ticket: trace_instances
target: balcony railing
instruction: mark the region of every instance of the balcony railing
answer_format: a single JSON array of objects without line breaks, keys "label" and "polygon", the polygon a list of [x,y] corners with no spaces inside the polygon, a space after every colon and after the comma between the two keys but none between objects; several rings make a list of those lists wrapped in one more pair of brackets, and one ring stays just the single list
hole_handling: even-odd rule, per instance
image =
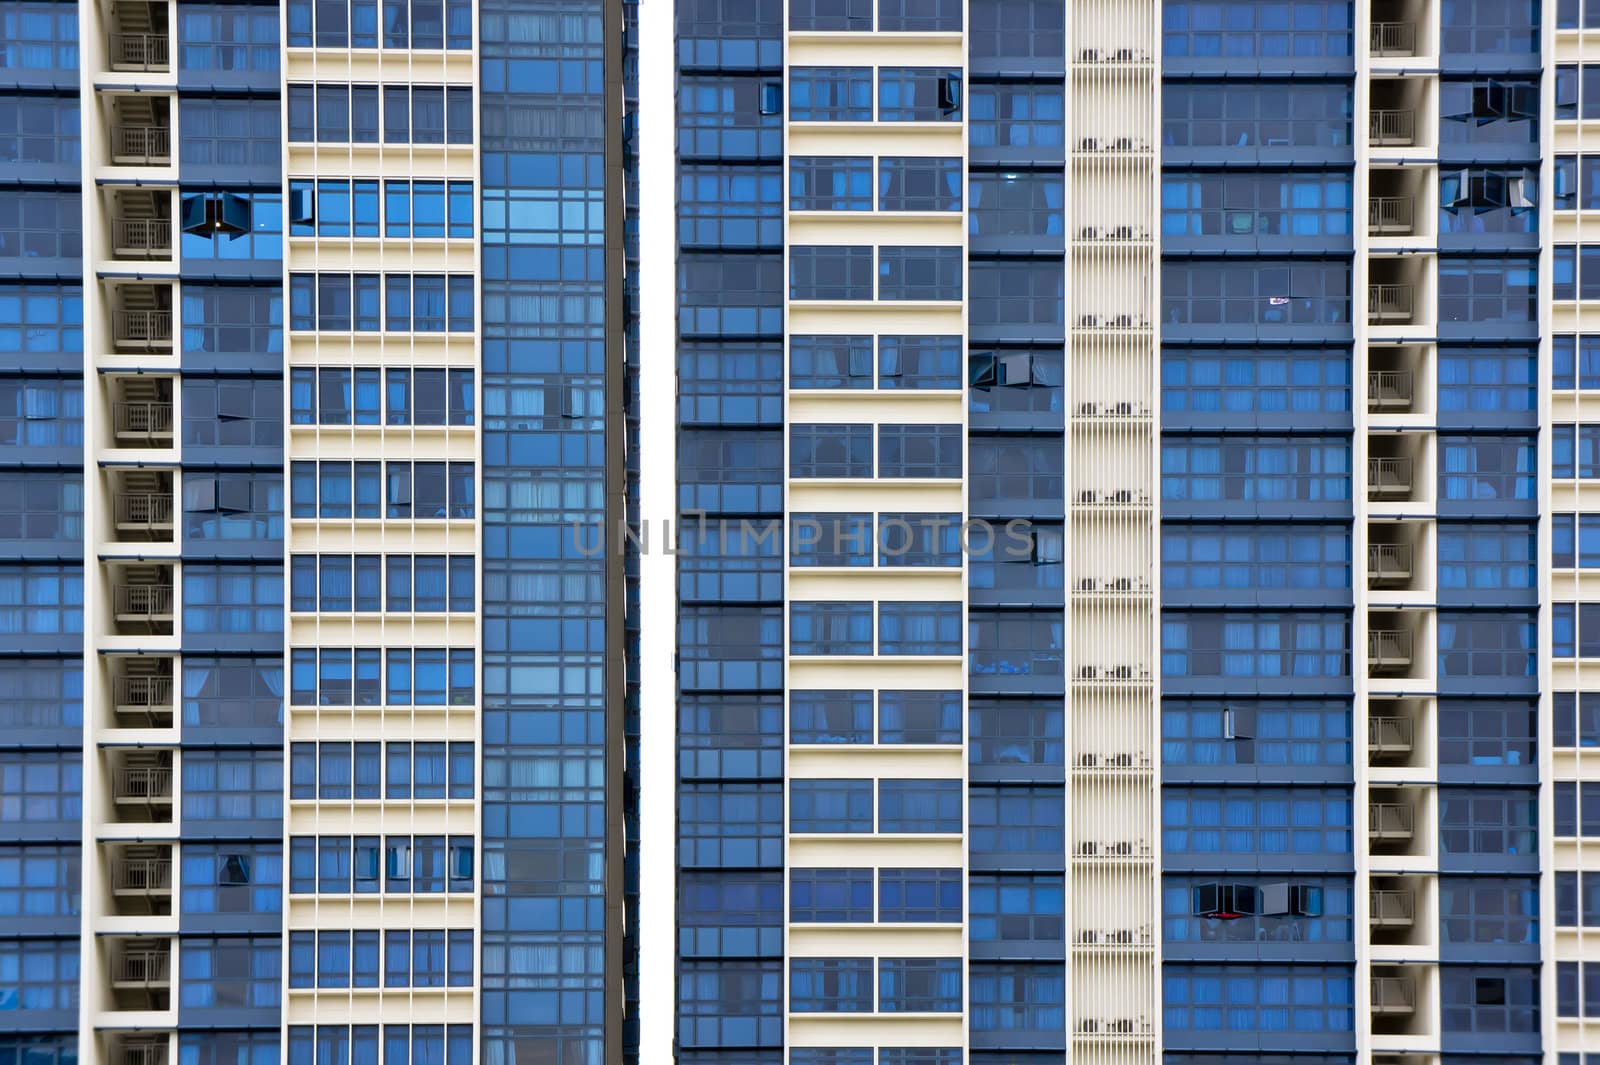
[{"label": "balcony railing", "polygon": [[1369,199],[1369,232],[1375,234],[1409,234],[1414,230],[1413,199],[1408,196],[1374,196]]},{"label": "balcony railing", "polygon": [[1368,717],[1369,753],[1378,754],[1409,754],[1413,748],[1414,734],[1414,723],[1411,718],[1396,716]]},{"label": "balcony railing", "polygon": [[118,1065],[168,1065],[167,1043],[161,1042],[151,1042],[149,1043],[127,1043],[117,1049],[117,1056],[112,1059]]},{"label": "balcony railing", "polygon": [[113,794],[116,801],[133,803],[156,802],[170,802],[172,798],[173,771],[169,766],[125,766],[113,770]]},{"label": "balcony railing", "polygon": [[1415,1012],[1415,985],[1411,979],[1403,977],[1393,977],[1373,976],[1371,980],[1371,1007],[1373,1013],[1398,1014],[1408,1014]]},{"label": "balcony railing", "polygon": [[112,883],[114,892],[129,894],[146,894],[171,892],[172,884],[172,862],[168,859],[146,858],[122,858],[112,864]]},{"label": "balcony railing", "polygon": [[164,126],[119,125],[111,127],[113,162],[125,165],[168,165],[171,160],[171,129]]},{"label": "balcony railing", "polygon": [[170,346],[173,338],[173,321],[172,312],[168,310],[140,310],[119,310],[114,312],[114,338],[117,345]]},{"label": "balcony railing", "polygon": [[119,493],[115,496],[116,522],[119,526],[170,526],[173,520],[173,495],[165,493]]},{"label": "balcony railing", "polygon": [[113,409],[114,431],[119,434],[151,436],[171,435],[173,431],[173,405],[169,402],[143,401],[117,402]]},{"label": "balcony railing", "polygon": [[1369,892],[1369,912],[1370,922],[1374,925],[1388,927],[1409,927],[1415,923],[1415,897],[1413,891],[1394,889],[1374,889]]},{"label": "balcony railing", "polygon": [[1415,40],[1415,24],[1408,22],[1371,22],[1370,53],[1374,56],[1412,56],[1416,54]]},{"label": "balcony railing", "polygon": [[110,62],[112,69],[120,71],[165,71],[170,67],[168,38],[166,34],[142,33],[111,33],[110,38]]},{"label": "balcony railing", "polygon": [[1374,839],[1383,840],[1410,839],[1414,832],[1414,811],[1409,803],[1394,803],[1374,802],[1369,805],[1369,836]]},{"label": "balcony railing", "polygon": [[1368,663],[1370,669],[1395,669],[1408,668],[1413,662],[1413,636],[1408,629],[1368,629]]},{"label": "balcony railing", "polygon": [[1374,498],[1410,495],[1413,479],[1412,458],[1404,456],[1368,457],[1367,465],[1368,496]]},{"label": "balcony railing", "polygon": [[1409,284],[1369,284],[1368,315],[1369,323],[1410,323],[1414,315],[1414,287]]},{"label": "balcony railing", "polygon": [[1367,376],[1369,409],[1375,411],[1409,410],[1413,400],[1413,379],[1411,371],[1369,371]]},{"label": "balcony railing", "polygon": [[122,707],[171,710],[173,703],[173,677],[166,675],[120,675],[113,678],[114,699],[117,706]]},{"label": "balcony railing", "polygon": [[113,964],[113,981],[116,985],[126,987],[160,987],[170,984],[170,972],[171,954],[169,950],[127,950],[117,956]]},{"label": "balcony railing", "polygon": [[115,613],[120,617],[153,617],[170,618],[173,611],[174,586],[163,584],[119,584],[114,587]]},{"label": "balcony railing", "polygon": [[172,223],[165,219],[115,219],[113,223],[113,245],[117,254],[124,257],[140,256],[150,258],[163,258],[171,255]]},{"label": "balcony railing", "polygon": [[1369,139],[1372,145],[1387,146],[1411,146],[1414,142],[1415,112],[1410,109],[1371,109],[1369,113]]},{"label": "balcony railing", "polygon": [[1412,545],[1400,543],[1368,543],[1368,583],[1377,584],[1409,580],[1412,573]]}]

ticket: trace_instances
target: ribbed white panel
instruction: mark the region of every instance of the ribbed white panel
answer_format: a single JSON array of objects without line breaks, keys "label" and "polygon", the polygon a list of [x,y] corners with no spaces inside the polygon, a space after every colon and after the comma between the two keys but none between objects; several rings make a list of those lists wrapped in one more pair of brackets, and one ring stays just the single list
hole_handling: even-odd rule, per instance
[{"label": "ribbed white panel", "polygon": [[1069,694],[1067,699],[1070,947],[1068,1002],[1073,1061],[1082,1065],[1129,1065],[1156,1061],[1159,1049],[1159,847],[1156,821],[1157,683],[1154,559],[1156,521],[1155,302],[1159,5],[1153,0],[1074,0],[1068,5],[1067,326],[1067,502]]}]

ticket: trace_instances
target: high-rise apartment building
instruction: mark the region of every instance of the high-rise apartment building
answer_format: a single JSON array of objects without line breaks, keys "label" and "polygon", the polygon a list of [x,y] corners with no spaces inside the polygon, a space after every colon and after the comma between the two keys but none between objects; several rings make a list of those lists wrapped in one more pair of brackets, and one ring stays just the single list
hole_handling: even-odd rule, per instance
[{"label": "high-rise apartment building", "polygon": [[1037,0],[0,0],[0,1065],[1593,1065],[1600,1060],[1600,858],[1600,498],[1600,147],[1599,0]]},{"label": "high-rise apartment building", "polygon": [[285,3],[29,2],[0,5],[0,273],[1,424],[0,697],[0,1061],[47,1065],[618,1064],[635,1059],[627,834],[631,826],[627,553],[599,545],[599,532],[625,517],[632,323],[625,291],[632,5],[608,0],[289,0]]}]

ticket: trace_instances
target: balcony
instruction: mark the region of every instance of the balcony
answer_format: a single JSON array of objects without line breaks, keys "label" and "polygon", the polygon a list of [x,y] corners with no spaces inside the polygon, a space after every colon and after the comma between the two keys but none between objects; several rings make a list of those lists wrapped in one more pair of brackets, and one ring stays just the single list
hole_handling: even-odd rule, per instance
[{"label": "balcony", "polygon": [[174,710],[174,681],[172,659],[153,656],[127,656],[117,658],[111,680],[114,708],[119,728],[164,728],[172,726]]},{"label": "balcony", "polygon": [[1371,196],[1369,200],[1369,235],[1408,235],[1414,233],[1414,199],[1409,196]]},{"label": "balcony", "polygon": [[170,220],[150,218],[115,218],[113,222],[113,246],[116,257],[120,259],[170,259],[172,248],[172,229]]},{"label": "balcony", "polygon": [[1386,22],[1372,21],[1370,25],[1370,54],[1375,57],[1408,57],[1416,55],[1416,25],[1410,22]]},{"label": "balcony", "polygon": [[120,805],[144,805],[171,804],[173,797],[173,771],[169,765],[134,764],[118,767],[113,772],[113,800]]},{"label": "balcony", "polygon": [[115,1048],[110,1059],[113,1065],[169,1065],[168,1044],[167,1039],[153,1040],[134,1037]]},{"label": "balcony", "polygon": [[1388,844],[1410,842],[1414,837],[1414,826],[1415,814],[1412,806],[1405,802],[1371,802],[1369,806],[1369,838],[1372,842]]},{"label": "balcony", "polygon": [[1413,146],[1415,142],[1415,110],[1408,108],[1381,108],[1369,110],[1369,142],[1374,146]]},{"label": "balcony", "polygon": [[113,585],[113,610],[118,634],[135,635],[150,633],[167,634],[172,633],[175,587],[169,582],[139,579],[157,567],[129,567],[130,579]]},{"label": "balcony", "polygon": [[1373,673],[1403,673],[1411,668],[1413,661],[1413,634],[1407,629],[1368,629],[1368,669]]},{"label": "balcony", "polygon": [[[120,447],[170,447],[172,443],[173,425],[173,405],[170,398],[141,398],[152,391],[155,382],[141,381],[139,385],[122,389],[123,397],[113,403],[113,431]],[[164,392],[170,397],[170,385]]]},{"label": "balcony", "polygon": [[171,913],[172,893],[172,863],[169,850],[146,846],[131,846],[112,858],[109,865],[112,892],[118,916],[167,915]]},{"label": "balcony", "polygon": [[1414,724],[1411,718],[1396,716],[1368,716],[1368,735],[1369,757],[1371,761],[1388,760],[1404,760],[1410,757],[1414,744]]},{"label": "balcony", "polygon": [[170,942],[162,940],[128,939],[111,946],[110,969],[110,983],[119,1010],[166,1010],[170,997],[172,956]]},{"label": "balcony", "polygon": [[171,70],[167,10],[166,3],[152,3],[141,0],[125,0],[111,4],[108,61],[111,70],[127,72],[164,72]]},{"label": "balcony", "polygon": [[158,125],[140,125],[119,123],[112,126],[112,160],[115,165],[128,166],[166,166],[171,164],[171,131],[169,127]]},{"label": "balcony", "polygon": [[1413,483],[1413,462],[1409,456],[1369,456],[1367,463],[1367,489],[1369,499],[1375,500],[1405,498],[1410,496]]},{"label": "balcony", "polygon": [[1402,412],[1410,410],[1413,400],[1413,374],[1408,370],[1374,370],[1367,374],[1369,412],[1377,413],[1390,412]]},{"label": "balcony", "polygon": [[1368,548],[1367,574],[1369,587],[1376,588],[1408,584],[1412,575],[1413,551],[1409,543],[1369,543]]},{"label": "balcony", "polygon": [[1415,922],[1415,893],[1406,889],[1374,889],[1369,892],[1369,922],[1374,929],[1403,929],[1412,927]]},{"label": "balcony", "polygon": [[1374,976],[1371,980],[1371,1009],[1373,1014],[1400,1015],[1409,1015],[1414,1013],[1416,1008],[1415,982],[1409,978],[1398,976]]},{"label": "balcony", "polygon": [[1409,324],[1413,322],[1415,313],[1415,289],[1410,283],[1369,284],[1368,289],[1368,324]]},{"label": "balcony", "polygon": [[154,1040],[137,1037],[132,1037],[113,1050],[110,1060],[114,1065],[169,1065],[168,1042],[164,1039]]},{"label": "balcony", "polygon": [[169,50],[169,37],[165,34],[143,33],[120,33],[114,32],[109,35],[109,61],[114,71],[166,71],[170,69]]}]

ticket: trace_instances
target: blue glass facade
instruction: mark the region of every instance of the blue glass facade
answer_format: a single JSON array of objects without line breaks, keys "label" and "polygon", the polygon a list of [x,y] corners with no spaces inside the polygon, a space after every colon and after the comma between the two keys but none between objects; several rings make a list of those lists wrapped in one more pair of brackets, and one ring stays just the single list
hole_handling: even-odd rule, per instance
[{"label": "blue glass facade", "polygon": [[0,752],[0,909],[0,1014],[8,1019],[0,1053],[61,1065],[78,1062],[82,818],[84,566],[84,356],[76,4],[8,4],[0,12],[10,44],[0,51],[0,108],[11,117],[0,147],[6,186],[0,193],[0,298],[7,327],[0,328],[0,478],[9,490],[0,536],[4,556],[3,656],[0,660],[0,721],[5,747]]},{"label": "blue glass facade", "polygon": [[[783,1061],[784,926],[783,461],[783,3],[704,0],[677,6],[678,370],[677,507],[684,517],[679,578],[677,732],[678,870],[676,1045],[681,1065],[716,1065],[731,1061],[776,1065]],[[871,975],[825,978],[830,987],[845,979],[871,994]]]},{"label": "blue glass facade", "polygon": [[1227,1061],[1354,1062],[1356,1042],[1352,700],[1352,324],[1353,4],[1233,4],[1219,23],[1216,5],[1171,3],[1164,6],[1161,216],[1161,797],[1164,1050],[1172,1065],[1198,1065],[1225,1051]]},{"label": "blue glass facade", "polygon": [[546,1057],[575,1062],[620,1061],[637,1054],[624,1024],[626,766],[625,563],[622,545],[608,541],[625,517],[627,426],[623,395],[625,366],[623,5],[619,3],[482,3],[479,9],[483,372],[483,883],[481,1060],[504,1065]]}]

